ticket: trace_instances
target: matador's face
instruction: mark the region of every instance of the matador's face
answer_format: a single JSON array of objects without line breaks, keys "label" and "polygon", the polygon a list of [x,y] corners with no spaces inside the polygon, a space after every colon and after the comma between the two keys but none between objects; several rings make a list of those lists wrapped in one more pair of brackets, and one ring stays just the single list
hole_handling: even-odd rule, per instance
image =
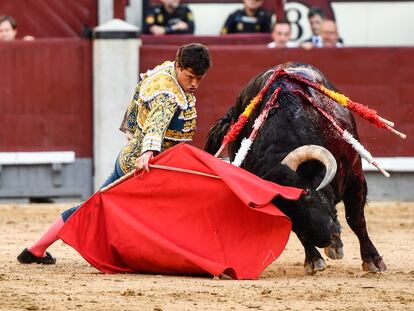
[{"label": "matador's face", "polygon": [[177,75],[177,79],[180,85],[186,93],[193,93],[199,86],[201,82],[205,75],[205,74],[201,75],[197,75],[190,69],[192,68],[181,68],[177,63],[175,68]]}]

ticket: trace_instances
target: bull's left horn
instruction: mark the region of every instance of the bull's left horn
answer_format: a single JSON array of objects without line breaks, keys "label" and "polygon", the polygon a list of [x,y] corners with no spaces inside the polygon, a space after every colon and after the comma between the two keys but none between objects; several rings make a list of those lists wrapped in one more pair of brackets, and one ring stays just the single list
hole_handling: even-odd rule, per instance
[{"label": "bull's left horn", "polygon": [[283,159],[281,163],[288,166],[292,170],[296,171],[299,165],[306,161],[311,160],[317,160],[324,164],[326,171],[324,178],[321,183],[317,188],[317,191],[323,188],[331,182],[335,175],[337,170],[337,164],[335,159],[333,155],[325,148],[321,146],[315,145],[306,145],[299,147],[292,151]]}]

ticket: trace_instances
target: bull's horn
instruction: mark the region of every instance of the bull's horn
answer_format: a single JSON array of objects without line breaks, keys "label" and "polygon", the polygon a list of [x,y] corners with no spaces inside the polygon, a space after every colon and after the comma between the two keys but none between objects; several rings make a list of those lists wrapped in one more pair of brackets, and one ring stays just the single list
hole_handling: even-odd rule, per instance
[{"label": "bull's horn", "polygon": [[317,188],[317,191],[323,188],[331,182],[335,175],[337,170],[337,164],[335,159],[331,153],[325,148],[321,146],[315,145],[306,145],[299,147],[292,151],[283,159],[281,163],[286,165],[293,170],[296,171],[299,165],[304,162],[308,160],[317,160],[324,164],[326,169],[326,173],[321,183]]}]

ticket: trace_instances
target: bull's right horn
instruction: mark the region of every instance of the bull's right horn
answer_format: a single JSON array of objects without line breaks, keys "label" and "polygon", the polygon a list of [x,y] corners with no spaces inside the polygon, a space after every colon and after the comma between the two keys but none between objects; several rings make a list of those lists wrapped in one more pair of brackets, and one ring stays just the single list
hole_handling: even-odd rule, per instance
[{"label": "bull's right horn", "polygon": [[337,170],[337,164],[335,159],[331,152],[325,148],[321,146],[317,145],[306,145],[299,147],[292,151],[283,159],[281,163],[288,166],[292,170],[296,171],[299,165],[306,161],[311,160],[317,160],[324,164],[326,171],[324,178],[321,183],[317,188],[317,191],[323,188],[331,182],[335,175]]}]

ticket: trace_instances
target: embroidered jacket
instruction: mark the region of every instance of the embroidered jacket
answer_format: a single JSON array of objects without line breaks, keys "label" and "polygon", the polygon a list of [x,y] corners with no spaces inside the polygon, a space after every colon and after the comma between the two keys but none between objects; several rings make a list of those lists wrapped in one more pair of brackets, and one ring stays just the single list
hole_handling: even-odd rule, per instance
[{"label": "embroidered jacket", "polygon": [[134,169],[134,165],[135,159],[143,153],[150,150],[160,152],[173,146],[180,142],[191,141],[193,137],[196,125],[196,117],[197,117],[195,105],[196,101],[194,95],[190,93],[185,93],[178,83],[174,67],[174,62],[167,61],[152,70],[148,70],[145,74],[141,74],[141,79],[136,88],[134,96],[128,107],[120,128],[121,131],[128,131],[134,134],[132,139],[122,148],[119,158],[121,168],[125,174]]}]

